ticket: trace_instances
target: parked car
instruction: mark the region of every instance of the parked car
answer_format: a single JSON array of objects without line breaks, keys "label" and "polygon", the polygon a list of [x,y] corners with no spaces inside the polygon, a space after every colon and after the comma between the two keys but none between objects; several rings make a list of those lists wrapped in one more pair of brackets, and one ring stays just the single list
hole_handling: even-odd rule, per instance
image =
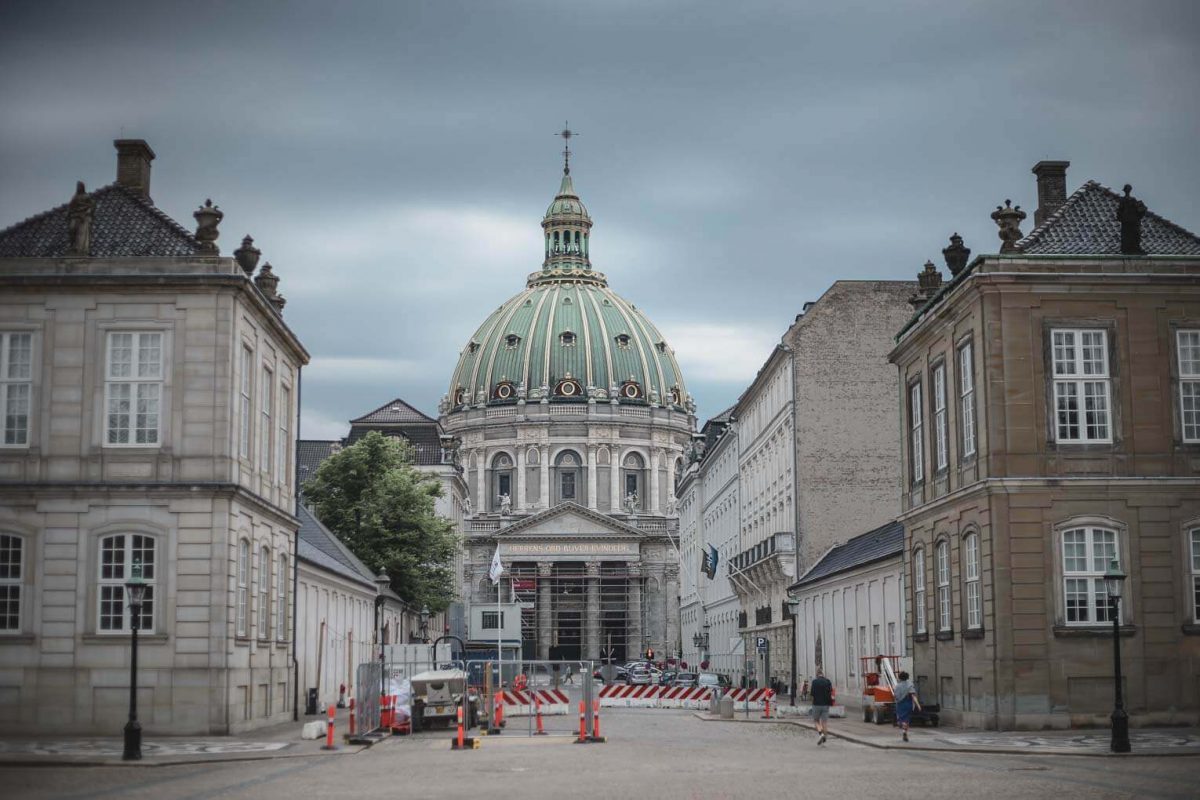
[{"label": "parked car", "polygon": [[697,675],[694,673],[680,672],[675,675],[670,685],[677,687],[697,687]]},{"label": "parked car", "polygon": [[731,685],[729,678],[723,674],[709,673],[699,673],[697,677],[697,685],[701,687],[709,687],[720,688],[723,692],[728,690]]},{"label": "parked car", "polygon": [[627,671],[627,675],[626,682],[632,685],[650,685],[652,682],[651,672],[647,669],[635,667]]}]

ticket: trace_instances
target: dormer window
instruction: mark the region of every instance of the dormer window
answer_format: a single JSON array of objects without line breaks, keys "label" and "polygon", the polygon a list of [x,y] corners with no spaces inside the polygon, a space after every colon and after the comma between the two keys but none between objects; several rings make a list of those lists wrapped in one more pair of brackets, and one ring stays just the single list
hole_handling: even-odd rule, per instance
[{"label": "dormer window", "polygon": [[507,349],[513,349],[517,348],[522,338],[515,334],[511,333],[505,337],[505,345]]},{"label": "dormer window", "polygon": [[577,338],[575,333],[570,331],[566,331],[560,334],[560,344],[564,347],[572,347],[576,346]]},{"label": "dormer window", "polygon": [[623,333],[615,336],[615,341],[618,347],[622,349],[629,349],[631,346],[631,337],[627,334]]},{"label": "dormer window", "polygon": [[468,352],[471,354],[475,354],[479,349],[481,345],[477,342],[472,340],[468,345]]},{"label": "dormer window", "polygon": [[663,354],[667,354],[667,346],[665,342],[660,340],[655,345],[659,353]]}]

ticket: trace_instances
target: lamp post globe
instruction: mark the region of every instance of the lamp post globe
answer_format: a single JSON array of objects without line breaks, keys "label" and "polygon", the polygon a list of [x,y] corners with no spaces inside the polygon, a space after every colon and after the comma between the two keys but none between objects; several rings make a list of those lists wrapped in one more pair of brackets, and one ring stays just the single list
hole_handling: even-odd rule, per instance
[{"label": "lamp post globe", "polygon": [[1109,610],[1113,625],[1114,679],[1114,710],[1111,716],[1112,724],[1112,733],[1110,746],[1111,752],[1126,753],[1131,751],[1128,729],[1128,717],[1124,708],[1123,699],[1120,647],[1120,604],[1123,594],[1123,585],[1127,576],[1121,569],[1118,559],[1114,557],[1104,575],[1104,582],[1110,605]]},{"label": "lamp post globe", "polygon": [[130,685],[130,699],[128,720],[124,730],[124,741],[123,760],[138,760],[142,759],[141,744],[141,727],[137,717],[137,668],[138,634],[141,618],[141,611],[145,598],[147,585],[142,576],[142,567],[139,557],[134,557],[129,579],[125,584],[129,614],[131,638]]}]

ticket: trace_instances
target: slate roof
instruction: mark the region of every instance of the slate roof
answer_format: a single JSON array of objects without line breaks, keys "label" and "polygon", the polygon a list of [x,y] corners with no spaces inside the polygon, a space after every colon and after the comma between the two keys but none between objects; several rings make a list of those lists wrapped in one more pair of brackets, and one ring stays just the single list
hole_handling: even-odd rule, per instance
[{"label": "slate roof", "polygon": [[351,420],[351,424],[423,423],[437,423],[437,421],[429,417],[411,406],[399,397],[356,419]]},{"label": "slate roof", "polygon": [[[95,205],[91,234],[90,257],[97,258],[187,256],[199,254],[199,244],[192,234],[146,199],[124,187],[114,183],[91,192]],[[69,242],[67,210],[69,203],[64,204],[22,221],[0,232],[0,257],[64,257],[67,253]]]},{"label": "slate roof", "polygon": [[401,437],[412,445],[414,452],[414,463],[419,466],[437,465],[442,463],[440,429],[436,423],[417,425],[367,425],[353,424],[346,441],[347,446],[352,445],[373,430],[387,436]]},{"label": "slate roof", "polygon": [[[1088,181],[1072,194],[1056,212],[1015,244],[1023,254],[1070,255],[1120,255],[1120,224],[1116,215],[1121,195],[1094,181]],[[1141,247],[1149,255],[1200,255],[1200,237],[1148,210],[1142,221]]]},{"label": "slate roof", "polygon": [[892,521],[880,527],[850,539],[845,543],[832,548],[807,572],[792,586],[803,586],[842,572],[902,553],[904,545],[904,527],[899,521]]},{"label": "slate roof", "polygon": [[297,440],[297,463],[301,484],[315,476],[317,469],[323,461],[332,454],[334,445],[339,443],[335,440]]},{"label": "slate roof", "polygon": [[325,527],[307,507],[301,505],[299,514],[300,524],[298,557],[311,564],[368,587],[375,589],[375,574],[369,569],[330,531]]}]

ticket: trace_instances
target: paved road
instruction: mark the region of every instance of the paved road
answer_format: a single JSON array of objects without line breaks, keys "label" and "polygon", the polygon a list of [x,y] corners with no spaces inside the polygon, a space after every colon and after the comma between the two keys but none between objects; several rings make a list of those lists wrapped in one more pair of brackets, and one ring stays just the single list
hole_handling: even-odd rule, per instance
[{"label": "paved road", "polygon": [[835,739],[818,748],[811,733],[793,726],[733,725],[700,721],[689,712],[624,709],[606,712],[603,721],[608,744],[576,745],[563,738],[491,737],[477,751],[451,752],[445,731],[391,739],[361,753],[339,758],[306,757],[234,763],[151,768],[99,767],[55,768],[0,768],[1,795],[26,799],[200,800],[208,798],[426,798],[498,799],[652,797],[656,800],[744,798],[959,798],[965,796],[1083,798],[1200,798],[1200,759],[1193,757],[1125,759],[1077,757],[883,751]]}]

